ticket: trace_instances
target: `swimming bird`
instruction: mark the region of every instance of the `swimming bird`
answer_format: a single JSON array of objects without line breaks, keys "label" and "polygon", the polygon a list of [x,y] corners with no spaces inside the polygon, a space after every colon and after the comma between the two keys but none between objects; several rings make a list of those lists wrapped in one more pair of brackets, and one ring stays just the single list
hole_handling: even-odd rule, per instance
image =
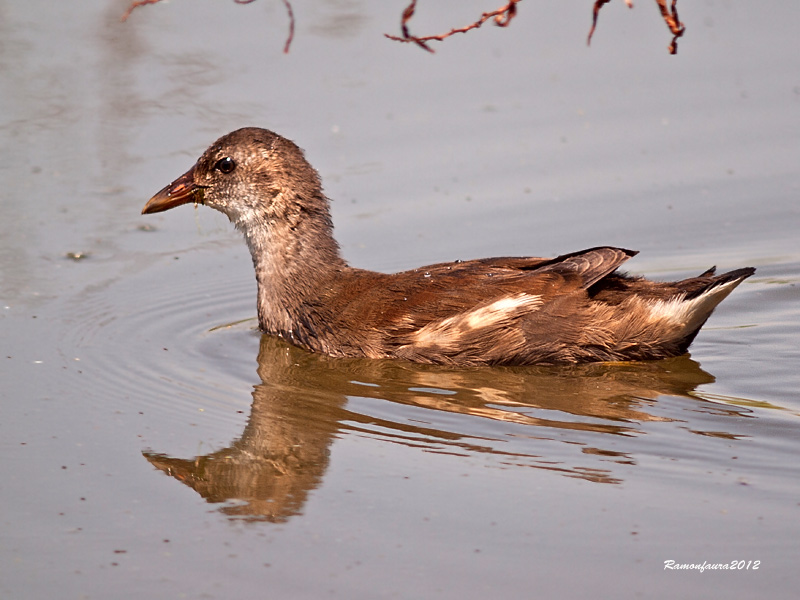
[{"label": "swimming bird", "polygon": [[225,135],[211,145],[191,169],[153,196],[141,212],[156,213],[189,203],[202,204],[222,212],[243,233],[252,257],[258,286],[258,319],[261,330],[308,350],[337,357],[362,357],[465,366],[494,365],[566,364],[599,361],[652,360],[684,354],[716,306],[756,269],[747,267],[716,275],[714,267],[695,277],[675,282],[657,282],[621,273],[618,268],[638,252],[614,247],[596,247],[552,258],[502,257],[441,263],[392,274],[354,268],[346,263],[334,238],[328,199],[323,192],[320,176],[295,143],[271,131],[259,128],[244,128]]}]

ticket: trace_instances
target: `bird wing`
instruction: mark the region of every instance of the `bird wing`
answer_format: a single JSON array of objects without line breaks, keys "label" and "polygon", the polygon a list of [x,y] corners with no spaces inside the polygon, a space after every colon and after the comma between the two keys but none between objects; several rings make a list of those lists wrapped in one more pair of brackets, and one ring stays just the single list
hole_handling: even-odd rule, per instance
[{"label": "bird wing", "polygon": [[541,273],[553,272],[568,278],[579,277],[581,289],[587,289],[614,271],[622,264],[639,252],[613,247],[598,247],[553,258],[551,263],[537,266],[536,272]]},{"label": "bird wing", "polygon": [[433,322],[473,312],[484,315],[486,306],[494,306],[493,310],[508,309],[508,315],[521,315],[524,311],[540,307],[555,299],[578,290],[585,290],[611,273],[636,252],[610,247],[598,247],[549,259],[536,258],[504,257],[449,263],[441,263],[395,274],[352,295],[354,302],[348,307],[362,317],[363,326],[383,330],[387,329],[414,330]]}]

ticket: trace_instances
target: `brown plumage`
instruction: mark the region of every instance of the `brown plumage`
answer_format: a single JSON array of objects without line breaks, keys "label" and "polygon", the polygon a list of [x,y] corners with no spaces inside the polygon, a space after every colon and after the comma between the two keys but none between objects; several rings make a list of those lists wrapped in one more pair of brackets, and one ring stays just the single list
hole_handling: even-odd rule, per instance
[{"label": "brown plumage", "polygon": [[519,365],[656,359],[683,354],[718,303],[755,270],[747,267],[716,276],[713,268],[697,277],[675,282],[654,282],[621,274],[616,269],[637,252],[617,248],[598,247],[554,258],[495,258],[437,264],[395,274],[383,274],[347,266],[334,239],[328,200],[323,193],[319,176],[293,142],[265,129],[243,128],[217,140],[188,172],[155,195],[141,212],[156,213],[186,203],[204,204],[225,213],[244,235],[252,256],[258,284],[258,316],[261,329],[312,351],[338,356],[405,359],[418,362],[462,365],[495,364]]}]

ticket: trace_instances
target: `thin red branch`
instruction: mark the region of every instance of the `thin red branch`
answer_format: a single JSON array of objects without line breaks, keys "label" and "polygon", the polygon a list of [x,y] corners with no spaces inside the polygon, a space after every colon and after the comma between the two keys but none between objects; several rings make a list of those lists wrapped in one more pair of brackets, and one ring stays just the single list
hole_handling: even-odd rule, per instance
[{"label": "thin red branch", "polygon": [[679,19],[677,11],[677,0],[672,0],[671,7],[667,8],[666,0],[656,0],[660,10],[662,17],[673,35],[673,38],[669,47],[670,54],[677,54],[677,42],[678,38],[682,37],[685,32],[685,26]]},{"label": "thin red branch", "polygon": [[592,23],[587,39],[587,46],[590,45],[596,27],[600,9],[604,5],[611,1],[609,0],[596,0],[593,7],[593,12]]},{"label": "thin red branch", "polygon": [[453,29],[446,33],[427,36],[416,36],[411,34],[407,24],[414,14],[417,0],[411,0],[410,4],[403,11],[401,22],[401,28],[402,36],[395,36],[388,34],[383,34],[388,38],[397,41],[416,44],[430,52],[435,52],[426,42],[433,41],[441,41],[457,33],[464,33],[482,26],[487,21],[493,18],[496,25],[502,27],[508,26],[517,13],[517,3],[522,0],[509,0],[508,4],[494,11],[483,13],[479,19],[466,26]]},{"label": "thin red branch", "polygon": [[[590,45],[592,37],[596,28],[598,18],[600,9],[611,0],[596,0],[593,7],[593,14],[592,25],[589,33],[587,39],[587,46]],[[632,0],[625,0],[626,5],[630,8],[633,8],[633,4]]]},{"label": "thin red branch", "polygon": [[[401,36],[383,34],[388,38],[396,41],[414,43],[429,52],[435,52],[426,42],[441,41],[457,33],[464,33],[478,28],[491,19],[499,27],[507,27],[517,14],[517,4],[522,0],[509,0],[507,4],[493,11],[483,13],[479,19],[466,26],[452,29],[448,32],[436,35],[416,36],[410,33],[408,24],[415,12],[417,0],[411,0],[403,11],[401,21]],[[670,54],[677,54],[677,41],[685,32],[685,27],[678,17],[677,0],[655,0],[663,19],[673,36],[669,49]],[[288,53],[295,34],[295,18],[290,0],[282,0],[289,18],[289,32],[282,52]],[[600,10],[612,0],[595,0],[593,7],[592,24],[587,39],[587,45],[590,44],[597,25]],[[120,20],[126,21],[133,11],[140,6],[158,3],[162,0],[133,0]],[[232,0],[237,4],[250,4],[256,0]],[[632,0],[624,0],[630,9],[634,6]]]},{"label": "thin red branch", "polygon": [[[292,7],[289,0],[282,0],[283,3],[287,11],[289,19],[289,32],[284,47],[284,53],[288,53],[294,36],[295,26],[295,20]],[[162,0],[134,0],[122,16],[121,21],[126,21],[134,10],[139,7],[150,4],[154,4],[159,2]],[[250,4],[256,0],[232,0],[237,4]]]},{"label": "thin red branch", "polygon": [[121,20],[122,22],[126,21],[134,9],[138,8],[138,7],[150,4],[154,4],[162,0],[134,0],[124,14],[122,15]]},{"label": "thin red branch", "polygon": [[[669,47],[669,52],[673,55],[677,53],[677,42],[678,38],[682,37],[685,31],[685,26],[680,22],[677,11],[677,0],[672,0],[669,8],[667,5],[667,0],[655,0],[661,13],[662,17],[673,36],[672,42]],[[587,45],[589,45],[595,30],[600,9],[611,0],[596,0],[593,7],[593,16],[592,25],[587,40]],[[633,7],[632,0],[624,0],[630,9]]]},{"label": "thin red branch", "polygon": [[295,28],[295,20],[291,3],[287,0],[283,0],[284,5],[287,11],[289,19],[289,33],[285,43],[283,52],[288,55],[290,47],[293,40]]}]

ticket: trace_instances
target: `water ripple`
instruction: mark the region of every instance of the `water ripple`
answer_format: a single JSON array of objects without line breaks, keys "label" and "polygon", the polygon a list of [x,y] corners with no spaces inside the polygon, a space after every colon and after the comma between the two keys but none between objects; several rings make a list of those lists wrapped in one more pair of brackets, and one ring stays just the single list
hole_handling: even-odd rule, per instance
[{"label": "water ripple", "polygon": [[656,362],[550,367],[456,369],[394,361],[336,359],[307,353],[257,331],[255,319],[255,285],[250,276],[221,267],[224,263],[201,253],[183,257],[179,282],[173,264],[163,260],[139,273],[91,290],[68,311],[70,344],[82,357],[89,394],[102,403],[114,398],[120,407],[149,415],[150,428],[145,456],[152,465],[189,486],[231,516],[282,521],[301,511],[307,496],[323,480],[335,442],[352,436],[426,453],[464,457],[497,469],[525,468],[612,485],[624,482],[626,469],[638,466],[645,455],[712,460],[715,452],[730,452],[721,446],[746,439],[740,424],[762,406],[715,397],[697,389],[715,379],[688,356]]}]

